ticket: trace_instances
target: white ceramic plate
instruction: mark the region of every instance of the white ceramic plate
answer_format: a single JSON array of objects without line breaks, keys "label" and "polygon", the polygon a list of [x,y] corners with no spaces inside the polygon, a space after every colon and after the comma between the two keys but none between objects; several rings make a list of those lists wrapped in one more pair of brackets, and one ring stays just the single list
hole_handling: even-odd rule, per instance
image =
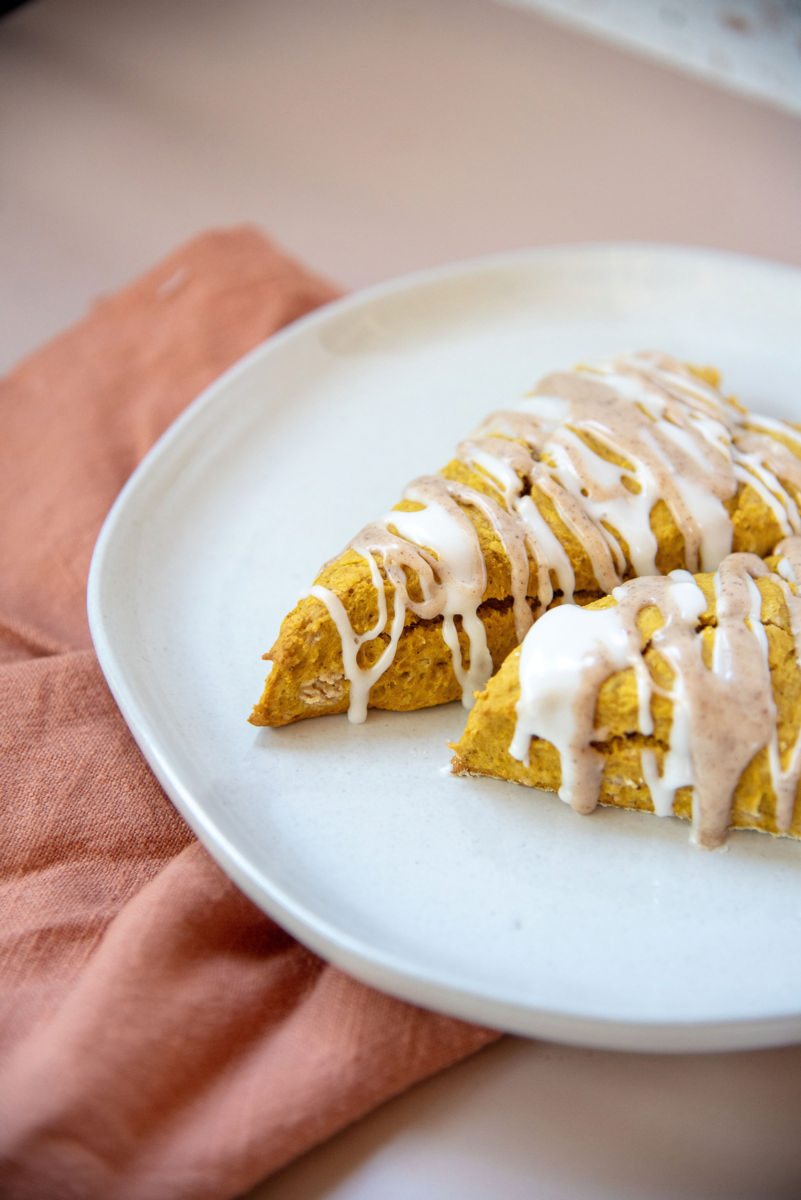
[{"label": "white ceramic plate", "polygon": [[260,732],[245,721],[263,683],[262,653],[322,562],[337,553],[362,524],[390,509],[405,482],[448,461],[452,446],[488,411],[514,400],[544,372],[592,355],[654,347],[723,368],[726,383],[754,408],[801,419],[801,272],[744,258],[667,247],[597,246],[527,252],[428,272],[338,302],[271,339],[204,393],[156,446],[121,494],[98,540],[89,584],[89,616],[101,666],[138,743],[173,801],[209,849],[247,894],[306,944],[363,980],[412,1001],[509,1031],[610,1048],[687,1050],[751,1047],[798,1039],[801,1027],[801,845],[752,834],[733,835],[726,853],[704,853],[690,846],[685,823],[605,810],[580,818],[553,796],[485,780],[449,776],[447,740],[459,737],[465,714],[458,704],[408,715],[372,713],[363,727],[338,716]]}]

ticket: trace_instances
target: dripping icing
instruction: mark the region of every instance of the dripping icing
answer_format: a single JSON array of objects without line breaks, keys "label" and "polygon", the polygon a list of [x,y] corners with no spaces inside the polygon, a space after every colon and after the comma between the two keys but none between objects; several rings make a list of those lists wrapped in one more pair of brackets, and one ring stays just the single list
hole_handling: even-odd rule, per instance
[{"label": "dripping icing", "polygon": [[[801,517],[792,494],[775,476],[778,471],[801,492],[801,463],[781,440],[799,441],[799,433],[781,421],[744,414],[711,385],[665,355],[639,352],[549,375],[514,408],[491,415],[457,450],[457,459],[486,481],[482,491],[440,476],[426,476],[409,486],[403,496],[420,507],[410,512],[395,510],[363,529],[348,545],[367,560],[378,599],[379,619],[388,615],[387,588],[393,589],[393,617],[388,642],[375,663],[363,669],[356,659],[363,643],[388,632],[377,624],[368,634],[356,635],[345,610],[328,589],[317,586],[309,593],[326,605],[342,641],[344,673],[350,685],[350,720],[363,721],[371,687],[392,662],[406,613],[421,619],[440,619],[466,707],[491,674],[492,666],[479,611],[486,586],[486,570],[470,510],[481,512],[497,534],[510,566],[515,630],[520,641],[534,618],[553,603],[573,600],[576,578],[569,554],[536,505],[537,495],[549,499],[563,525],[582,544],[600,591],[611,593],[627,575],[657,574],[657,543],[650,524],[652,508],[660,498],[667,506],[683,538],[687,569],[713,571],[731,550],[732,527],[726,505],[742,482],[752,483],[770,506],[784,534],[801,532]],[[416,601],[409,594],[408,575],[418,578],[423,599]],[[467,641],[467,655],[461,653],[459,627]],[[536,594],[529,595],[529,574],[536,580]]]},{"label": "dripping icing", "polygon": [[[651,700],[656,695],[666,696],[672,703],[670,734],[660,770],[654,750],[642,751],[642,771],[658,815],[671,815],[678,788],[693,788],[693,839],[706,848],[722,844],[729,827],[735,787],[756,752],[766,748],[772,787],[776,796],[776,828],[785,832],[790,825],[801,774],[801,730],[782,765],[769,662],[769,642],[761,619],[762,597],[756,581],[770,573],[762,560],[748,553],[727,556],[714,576],[715,630],[711,664],[704,661],[701,619],[708,606],[704,591],[687,571],[674,571],[668,577],[633,579],[614,591],[615,606],[603,609],[569,608],[553,610],[535,625],[522,644],[519,667],[520,695],[510,755],[527,764],[532,736],[543,738],[558,749],[562,765],[561,798],[583,813],[597,806],[604,760],[593,744],[604,735],[594,727],[599,688],[613,673],[632,667],[637,681],[640,732],[652,733]],[[801,600],[792,586],[801,566],[801,537],[780,544],[777,580],[786,600],[797,661],[801,667]],[[651,645],[673,670],[672,684],[663,690],[654,680],[643,656],[637,618],[641,611],[653,604],[660,610],[664,623],[651,634]]]}]

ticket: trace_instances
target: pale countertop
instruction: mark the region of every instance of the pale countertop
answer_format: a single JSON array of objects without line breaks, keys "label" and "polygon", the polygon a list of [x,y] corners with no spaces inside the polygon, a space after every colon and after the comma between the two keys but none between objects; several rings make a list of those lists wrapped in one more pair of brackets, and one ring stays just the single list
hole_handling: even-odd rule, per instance
[{"label": "pale countertop", "polygon": [[[583,28],[490,0],[231,0],[224,5],[194,0],[37,0],[0,21],[0,119],[3,176],[0,211],[0,369],[12,364],[169,250],[201,229],[254,221],[308,263],[350,289],[430,265],[526,246],[610,240],[673,242],[743,252],[801,267],[801,117],[787,104],[707,81],[700,76],[588,37]],[[257,1189],[258,1200],[427,1200],[535,1197],[540,1200],[793,1200],[801,1193],[801,1047],[711,1056],[628,1055],[508,1039],[387,1105]],[[724,84],[727,46],[739,53],[766,4],[717,5],[726,21],[715,63]],[[692,18],[692,4],[657,5],[672,32]],[[801,73],[801,42],[781,63]]]}]

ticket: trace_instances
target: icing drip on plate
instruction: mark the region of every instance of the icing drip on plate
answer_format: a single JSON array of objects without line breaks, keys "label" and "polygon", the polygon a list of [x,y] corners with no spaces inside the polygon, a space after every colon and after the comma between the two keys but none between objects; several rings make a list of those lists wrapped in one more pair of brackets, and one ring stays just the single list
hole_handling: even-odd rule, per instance
[{"label": "icing drip on plate", "polygon": [[[632,667],[636,674],[640,733],[653,734],[652,696],[663,695],[673,704],[669,738],[660,771],[653,749],[641,752],[643,773],[658,815],[671,815],[678,788],[693,788],[693,836],[700,846],[713,847],[723,843],[730,824],[735,788],[754,755],[766,747],[779,831],[790,828],[801,771],[801,731],[782,765],[769,662],[769,642],[761,619],[762,595],[755,581],[770,574],[763,560],[749,554],[733,554],[724,559],[714,577],[715,619],[711,664],[704,659],[704,632],[700,620],[709,607],[703,590],[688,571],[631,580],[614,590],[615,605],[604,609],[561,607],[546,614],[524,639],[519,664],[520,689],[516,728],[510,751],[514,758],[527,763],[532,736],[543,738],[559,750],[562,767],[560,797],[580,812],[590,812],[598,803],[604,760],[596,745],[605,735],[594,727],[600,686],[616,672]],[[801,537],[780,544],[778,574],[772,576],[782,588],[790,615],[796,659],[801,666],[801,600],[793,589],[801,571]],[[650,645],[673,670],[670,687],[658,686],[643,656],[638,617],[648,607],[657,606],[664,622],[650,636]]]},{"label": "icing drip on plate", "polygon": [[[364,721],[371,687],[392,662],[406,616],[440,620],[466,707],[491,674],[492,664],[479,611],[488,581],[478,531],[469,514],[478,513],[494,531],[509,565],[516,635],[521,641],[536,616],[553,604],[571,602],[575,591],[574,563],[541,510],[549,502],[565,528],[583,545],[600,592],[611,593],[626,577],[657,574],[658,544],[650,522],[655,504],[665,503],[682,537],[687,570],[714,570],[732,549],[732,524],[727,505],[742,483],[750,483],[770,507],[784,536],[801,532],[801,515],[788,483],[801,494],[801,463],[786,443],[801,446],[801,435],[785,423],[744,413],[710,384],[665,354],[641,352],[549,375],[516,408],[491,415],[457,450],[457,461],[480,477],[482,488],[439,475],[421,477],[407,488],[402,499],[414,503],[414,511],[394,510],[365,528],[348,545],[367,560],[378,597],[378,622],[367,634],[356,634],[340,600],[318,584],[309,592],[327,607],[342,640],[344,669],[350,685],[349,718]],[[357,655],[364,643],[381,635],[386,645],[372,666],[360,666]],[[536,595],[528,594],[531,573],[536,579]],[[460,630],[468,648],[463,655]]]}]

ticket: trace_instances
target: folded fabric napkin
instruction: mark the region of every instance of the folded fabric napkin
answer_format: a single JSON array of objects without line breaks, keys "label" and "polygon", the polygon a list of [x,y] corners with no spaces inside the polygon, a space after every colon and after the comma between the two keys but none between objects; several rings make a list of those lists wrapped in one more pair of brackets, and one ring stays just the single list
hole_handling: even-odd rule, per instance
[{"label": "folded fabric napkin", "polygon": [[201,847],[155,781],[116,708],[93,655],[85,613],[85,587],[91,553],[102,521],[125,480],[162,431],[209,382],[272,332],[335,295],[335,290],[249,228],[202,235],[117,295],[101,301],[83,322],[28,359],[0,385],[0,867],[0,1195],[6,1200],[201,1200],[234,1197],[385,1099],[493,1040],[495,1033],[415,1008],[363,986],[307,951],[242,895]]}]

